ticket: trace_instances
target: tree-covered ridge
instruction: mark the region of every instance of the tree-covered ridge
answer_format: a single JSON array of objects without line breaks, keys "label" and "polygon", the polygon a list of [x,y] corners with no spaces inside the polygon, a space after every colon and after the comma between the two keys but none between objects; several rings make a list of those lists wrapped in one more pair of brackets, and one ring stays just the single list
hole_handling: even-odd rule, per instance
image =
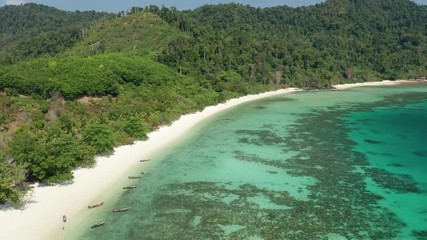
[{"label": "tree-covered ridge", "polygon": [[156,55],[166,47],[168,43],[180,36],[186,36],[177,29],[169,25],[158,16],[150,13],[145,13],[137,12],[130,15],[115,18],[110,21],[105,21],[88,30],[84,39],[65,54],[92,56],[90,55],[112,52],[130,52],[144,56],[149,55]]},{"label": "tree-covered ridge", "polygon": [[115,15],[104,13],[99,13],[94,11],[84,12],[77,11],[73,12],[62,11],[55,8],[31,3],[20,5],[21,6],[9,5],[0,8],[0,47],[0,63],[8,64],[17,62],[29,57],[36,57],[46,55],[51,56],[64,51],[72,46],[83,38],[84,31],[101,21],[110,19]]},{"label": "tree-covered ridge", "polygon": [[164,53],[160,61],[192,74],[209,74],[212,78],[224,69],[237,71],[243,78],[266,82],[270,81],[299,86],[320,87],[347,81],[371,81],[377,79],[417,78],[426,76],[427,44],[426,28],[427,8],[406,0],[341,1],[329,0],[311,7],[291,8],[285,6],[261,9],[237,4],[225,4],[204,6],[193,11],[180,12],[185,22],[183,30],[192,34],[192,39],[186,40],[179,39],[172,43],[169,51]]}]

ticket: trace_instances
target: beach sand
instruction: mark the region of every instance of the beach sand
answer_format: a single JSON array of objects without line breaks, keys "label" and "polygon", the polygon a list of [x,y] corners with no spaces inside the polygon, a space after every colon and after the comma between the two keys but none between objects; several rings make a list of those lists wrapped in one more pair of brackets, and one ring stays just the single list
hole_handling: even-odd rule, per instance
[{"label": "beach sand", "polygon": [[[40,239],[56,239],[54,235],[64,227],[78,215],[87,210],[87,206],[105,200],[98,198],[104,193],[110,190],[111,186],[127,177],[135,168],[141,168],[141,159],[148,159],[187,133],[190,129],[203,120],[221,111],[240,104],[254,100],[297,91],[297,89],[283,89],[275,91],[233,99],[225,103],[205,108],[203,111],[183,116],[169,126],[164,126],[148,135],[149,139],[145,141],[139,141],[133,144],[116,148],[113,155],[106,157],[98,157],[96,167],[88,169],[81,169],[74,171],[74,180],[71,184],[45,187],[37,186],[28,197],[28,202],[23,209],[4,209],[0,211],[0,239],[14,240],[29,239],[35,240]],[[398,81],[389,81],[348,84],[333,86],[338,90],[364,86],[379,86],[399,84],[410,81],[400,80]],[[67,215],[67,223],[63,223],[63,215]]]},{"label": "beach sand", "polygon": [[[97,157],[97,162],[94,168],[74,170],[74,179],[72,183],[65,185],[47,186],[49,187],[36,186],[27,198],[28,202],[23,209],[6,208],[0,211],[0,239],[15,240],[30,239],[34,240],[41,239],[55,239],[54,233],[60,231],[63,227],[67,228],[70,221],[83,211],[88,211],[87,206],[104,200],[98,197],[105,192],[110,191],[110,187],[123,179],[136,168],[141,168],[141,159],[149,159],[170,144],[177,140],[198,123],[221,111],[243,103],[259,99],[297,91],[291,88],[254,95],[247,96],[230,100],[225,103],[205,108],[203,111],[183,116],[168,126],[164,126],[148,135],[148,140],[135,142],[134,144],[116,148],[113,155],[106,157]],[[66,215],[67,223],[63,222],[63,215]]]},{"label": "beach sand", "polygon": [[338,90],[342,90],[357,87],[378,86],[386,86],[397,85],[405,83],[420,82],[425,82],[425,80],[393,80],[395,81],[387,80],[383,80],[385,81],[377,82],[365,82],[361,83],[343,84],[332,86],[334,87]]}]

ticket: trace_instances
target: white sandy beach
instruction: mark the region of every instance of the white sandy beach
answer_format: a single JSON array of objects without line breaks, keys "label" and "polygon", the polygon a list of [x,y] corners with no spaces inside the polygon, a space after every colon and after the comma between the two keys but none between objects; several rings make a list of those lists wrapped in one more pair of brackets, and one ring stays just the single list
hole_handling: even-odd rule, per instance
[{"label": "white sandy beach", "polygon": [[[98,157],[96,167],[88,169],[79,169],[74,172],[74,180],[72,184],[64,186],[35,187],[31,196],[28,196],[29,202],[23,210],[12,209],[8,209],[0,211],[0,239],[14,240],[33,239],[31,240],[44,239],[52,239],[52,234],[61,230],[62,227],[67,225],[70,220],[82,211],[87,210],[88,205],[101,201],[95,198],[110,189],[110,187],[124,178],[136,167],[140,167],[142,163],[138,160],[151,158],[153,155],[181,137],[197,124],[203,120],[221,111],[239,104],[259,99],[287,93],[297,91],[297,89],[281,89],[283,90],[274,91],[256,95],[252,95],[230,100],[225,103],[205,108],[203,111],[183,116],[178,120],[169,126],[163,126],[158,130],[149,134],[149,139],[146,141],[139,141],[134,144],[116,148],[114,154],[108,157]],[[68,220],[65,225],[62,221],[62,215],[66,215]]]},{"label": "white sandy beach", "polygon": [[383,80],[385,81],[377,82],[365,82],[361,83],[343,84],[332,86],[339,90],[342,90],[350,88],[358,87],[377,86],[387,86],[396,85],[404,83],[421,82],[426,80],[393,80],[395,81],[387,80]]},{"label": "white sandy beach", "polygon": [[[75,177],[72,184],[64,186],[36,187],[29,198],[29,202],[23,210],[10,209],[0,210],[0,239],[15,240],[30,239],[34,240],[41,239],[53,239],[52,234],[61,230],[64,225],[61,217],[66,214],[68,221],[83,211],[87,211],[87,206],[100,201],[98,197],[116,183],[127,177],[132,170],[141,166],[140,159],[148,159],[187,133],[190,129],[203,120],[221,111],[239,104],[259,99],[297,91],[297,89],[283,89],[256,95],[251,95],[231,100],[225,103],[205,108],[203,111],[183,116],[171,125],[162,127],[157,131],[150,133],[148,141],[141,141],[134,144],[116,148],[114,155],[107,157],[98,157],[96,167],[89,169],[79,169],[74,172]],[[403,80],[399,81],[390,81],[337,85],[336,89],[346,89],[351,87],[392,85],[407,82]]]}]

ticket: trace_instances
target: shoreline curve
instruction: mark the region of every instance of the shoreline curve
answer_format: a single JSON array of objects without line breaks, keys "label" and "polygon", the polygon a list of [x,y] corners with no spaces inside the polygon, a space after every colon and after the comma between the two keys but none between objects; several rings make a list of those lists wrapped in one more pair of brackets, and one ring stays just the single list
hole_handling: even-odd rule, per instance
[{"label": "shoreline curve", "polygon": [[[0,211],[0,225],[2,229],[0,233],[0,239],[50,239],[52,234],[61,230],[64,225],[62,216],[66,215],[68,219],[72,219],[87,207],[89,203],[96,201],[96,197],[109,190],[110,187],[119,181],[136,166],[140,166],[140,159],[148,159],[184,135],[200,122],[222,111],[240,104],[264,98],[275,96],[302,90],[294,88],[290,88],[232,99],[217,105],[207,107],[202,111],[181,116],[178,120],[168,126],[164,126],[148,134],[148,140],[135,142],[134,144],[116,147],[113,155],[106,157],[96,157],[96,167],[85,169],[78,169],[73,171],[74,179],[70,185],[58,185],[46,187],[36,186],[27,197],[27,203],[23,209],[6,208]],[[427,82],[426,80],[397,80],[393,81],[370,82],[338,85],[333,86],[337,91],[355,87],[396,85],[404,83]]]}]

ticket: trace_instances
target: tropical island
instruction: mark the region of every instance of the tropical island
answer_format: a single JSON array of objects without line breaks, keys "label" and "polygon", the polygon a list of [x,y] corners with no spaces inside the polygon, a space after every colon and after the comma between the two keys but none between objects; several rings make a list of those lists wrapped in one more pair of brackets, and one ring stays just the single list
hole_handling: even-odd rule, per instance
[{"label": "tropical island", "polygon": [[425,21],[427,14],[427,7],[408,1],[389,0],[385,1],[344,1],[328,0],[314,6],[295,8],[283,6],[262,9],[236,4],[207,5],[191,11],[179,11],[174,8],[151,6],[144,8],[135,7],[128,11],[115,14],[91,12],[66,12],[42,5],[30,4],[0,8],[0,149],[0,203],[13,202],[18,205],[26,204],[22,197],[30,190],[30,183],[54,184],[72,181],[74,169],[94,166],[95,156],[112,154],[115,147],[130,144],[147,138],[147,134],[178,119],[182,116],[241,96],[292,87],[304,89],[327,89],[338,84],[404,79],[424,79],[427,75],[427,38]]}]

